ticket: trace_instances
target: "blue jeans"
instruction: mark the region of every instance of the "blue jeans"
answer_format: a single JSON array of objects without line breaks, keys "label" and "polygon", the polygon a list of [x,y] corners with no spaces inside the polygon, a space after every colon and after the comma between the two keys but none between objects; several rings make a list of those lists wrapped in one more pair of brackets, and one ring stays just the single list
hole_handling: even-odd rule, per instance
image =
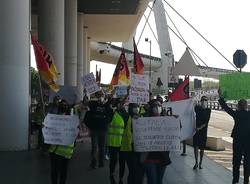
[{"label": "blue jeans", "polygon": [[145,166],[147,178],[148,184],[162,184],[163,177],[165,172],[166,166],[160,165],[162,164],[154,163],[146,163]]}]

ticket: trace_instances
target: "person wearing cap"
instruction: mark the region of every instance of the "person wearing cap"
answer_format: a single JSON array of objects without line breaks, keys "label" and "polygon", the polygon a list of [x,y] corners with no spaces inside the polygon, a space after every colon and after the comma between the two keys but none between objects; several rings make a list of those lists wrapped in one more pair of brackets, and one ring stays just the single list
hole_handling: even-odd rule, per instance
[{"label": "person wearing cap", "polygon": [[225,101],[221,94],[220,89],[218,92],[220,97],[219,102],[221,106],[229,115],[233,117],[235,123],[232,131],[231,136],[233,139],[233,158],[232,162],[233,166],[233,179],[232,183],[234,184],[239,183],[240,172],[240,168],[242,157],[244,156],[243,162],[244,170],[244,184],[249,184],[250,168],[250,148],[249,144],[250,136],[250,111],[247,110],[247,102],[244,98],[238,101],[238,106],[237,110],[234,110],[227,106],[226,101]]},{"label": "person wearing cap", "polygon": [[[209,108],[208,107],[208,99],[206,96],[202,96],[199,104],[195,106],[196,120],[196,132],[193,138],[193,143],[195,160],[195,164],[193,167],[194,170],[198,168],[199,166],[199,169],[202,169],[202,163],[204,152],[205,146],[206,148],[207,137],[208,121],[209,123],[211,113],[211,109]],[[198,165],[198,153],[200,149],[200,160]]]},{"label": "person wearing cap", "polygon": [[90,131],[91,141],[91,160],[90,167],[94,169],[98,168],[97,167],[97,162],[99,167],[104,167],[105,147],[107,133],[108,129],[108,125],[111,121],[112,115],[113,115],[113,111],[110,106],[110,99],[105,104],[104,100],[104,96],[103,92],[96,92],[95,94],[96,100],[93,100],[89,101],[89,110],[86,114],[84,118],[84,121],[86,125]]}]

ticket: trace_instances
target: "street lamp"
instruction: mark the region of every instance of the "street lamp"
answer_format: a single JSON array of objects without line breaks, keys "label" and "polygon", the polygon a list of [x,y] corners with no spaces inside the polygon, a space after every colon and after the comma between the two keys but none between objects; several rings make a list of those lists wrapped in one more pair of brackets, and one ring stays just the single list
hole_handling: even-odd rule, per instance
[{"label": "street lamp", "polygon": [[150,46],[150,60],[149,73],[149,89],[151,92],[151,40],[150,40],[147,38],[145,38],[145,42],[148,42]]}]

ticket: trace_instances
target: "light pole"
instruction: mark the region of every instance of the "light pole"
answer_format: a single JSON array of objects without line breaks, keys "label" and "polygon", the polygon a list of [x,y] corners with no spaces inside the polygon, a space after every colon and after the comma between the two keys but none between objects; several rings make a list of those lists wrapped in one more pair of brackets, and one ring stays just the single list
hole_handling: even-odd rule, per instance
[{"label": "light pole", "polygon": [[148,42],[150,46],[150,57],[149,61],[150,59],[149,73],[149,88],[150,92],[152,92],[151,89],[151,40],[150,40],[147,38],[145,38],[145,42]]}]

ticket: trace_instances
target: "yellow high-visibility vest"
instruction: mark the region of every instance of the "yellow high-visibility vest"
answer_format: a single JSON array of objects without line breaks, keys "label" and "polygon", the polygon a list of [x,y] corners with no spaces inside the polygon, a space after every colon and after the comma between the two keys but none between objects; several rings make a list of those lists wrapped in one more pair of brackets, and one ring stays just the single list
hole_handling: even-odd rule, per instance
[{"label": "yellow high-visibility vest", "polygon": [[122,140],[122,144],[120,150],[123,151],[132,151],[132,119],[130,115],[129,117],[126,128],[125,128]]},{"label": "yellow high-visibility vest", "polygon": [[70,159],[72,157],[74,149],[74,144],[69,145],[65,146],[59,145],[50,145],[49,151],[50,153],[54,153],[58,155],[62,156],[68,159]]},{"label": "yellow high-visibility vest", "polygon": [[121,115],[117,112],[114,113],[114,114],[108,130],[108,138],[107,142],[108,146],[115,147],[120,147],[121,145],[123,135],[124,131],[124,121]]}]

